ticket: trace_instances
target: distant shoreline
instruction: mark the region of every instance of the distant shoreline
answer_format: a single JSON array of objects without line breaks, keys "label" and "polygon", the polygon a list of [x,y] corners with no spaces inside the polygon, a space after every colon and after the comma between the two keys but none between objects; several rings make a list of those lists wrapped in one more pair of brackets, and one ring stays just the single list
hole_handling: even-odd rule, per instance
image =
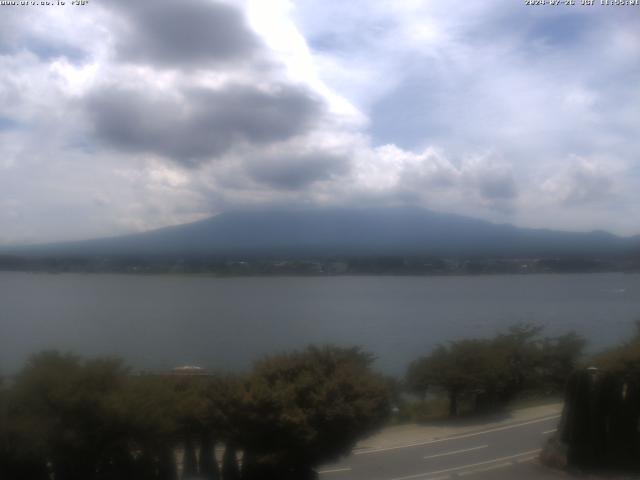
[{"label": "distant shoreline", "polygon": [[640,270],[609,270],[587,271],[505,272],[490,272],[468,273],[463,272],[449,273],[417,273],[385,272],[375,273],[365,272],[329,273],[325,274],[303,273],[240,273],[224,274],[212,272],[189,272],[167,271],[150,272],[146,271],[130,271],[126,270],[116,271],[60,270],[20,270],[0,269],[0,274],[7,273],[17,273],[41,275],[89,275],[93,276],[106,275],[124,275],[134,277],[151,277],[170,276],[196,278],[213,278],[220,279],[251,278],[345,278],[372,277],[390,277],[417,278],[421,277],[440,278],[478,277],[510,276],[517,277],[555,275],[587,275],[610,274],[640,275]]}]

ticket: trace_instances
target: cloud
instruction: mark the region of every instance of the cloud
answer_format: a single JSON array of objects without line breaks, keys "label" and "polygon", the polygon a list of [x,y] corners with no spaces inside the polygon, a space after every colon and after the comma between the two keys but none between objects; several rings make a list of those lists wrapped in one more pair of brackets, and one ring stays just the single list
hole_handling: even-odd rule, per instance
[{"label": "cloud", "polygon": [[43,61],[48,61],[63,57],[74,63],[82,63],[88,59],[89,53],[83,42],[78,42],[76,38],[83,38],[85,25],[80,21],[76,23],[76,37],[67,30],[66,21],[61,21],[60,13],[53,10],[38,13],[39,7],[35,6],[31,8],[20,6],[13,7],[4,6],[0,18],[0,55],[14,55],[25,51],[33,54]]},{"label": "cloud", "polygon": [[12,119],[7,117],[1,116],[0,117],[0,131],[12,129],[19,127],[19,123]]},{"label": "cloud", "polygon": [[502,175],[496,176],[487,176],[480,179],[479,185],[482,196],[490,200],[495,200],[512,199],[517,195],[517,191],[513,177]]},{"label": "cloud", "polygon": [[155,95],[138,90],[115,87],[105,88],[91,93],[85,101],[86,109],[94,128],[95,136],[106,145],[126,152],[155,154],[189,166],[195,166],[207,160],[223,155],[234,147],[245,144],[261,145],[285,140],[305,132],[317,121],[322,111],[321,103],[307,89],[286,85],[277,85],[267,90],[245,85],[227,85],[219,89],[190,88],[179,92],[155,92]]},{"label": "cloud", "polygon": [[20,18],[15,9],[9,8],[3,8],[3,14],[0,18],[0,54],[8,54],[15,50],[16,47],[18,34],[20,30],[17,24],[20,20]]},{"label": "cloud", "polygon": [[511,167],[505,163],[498,163],[489,159],[481,158],[473,160],[462,166],[461,173],[466,180],[472,187],[476,189],[481,198],[490,202],[500,202],[512,200],[517,197],[518,193],[517,185]]},{"label": "cloud", "polygon": [[608,199],[615,195],[615,172],[616,168],[609,165],[576,157],[569,159],[570,164],[542,184],[542,189],[553,201],[574,206],[593,204],[603,200]]},{"label": "cloud", "polygon": [[[637,104],[637,93],[619,86],[639,81],[638,17],[625,10],[604,7],[567,9],[561,12],[553,9],[526,9],[520,4],[496,0],[452,7],[442,2],[370,2],[353,0],[345,15],[335,15],[323,22],[323,13],[335,14],[336,4],[325,6],[312,1],[303,1],[297,15],[307,38],[356,38],[358,48],[345,48],[332,42],[314,42],[314,55],[324,68],[323,77],[328,84],[348,94],[369,116],[369,131],[375,145],[394,144],[408,150],[419,151],[429,146],[437,146],[459,157],[490,149],[500,149],[514,166],[542,162],[545,158],[590,153],[613,136],[618,137],[606,147],[629,151],[628,132],[617,134],[632,124],[627,106]],[[385,18],[385,29],[365,28]],[[598,134],[584,136],[586,130]]]},{"label": "cloud", "polygon": [[181,1],[165,0],[143,1],[134,2],[119,0],[109,2],[109,8],[113,8],[121,21],[117,25],[116,53],[120,59],[136,63],[157,65],[163,67],[194,67],[204,69],[212,65],[233,62],[246,61],[259,50],[260,43],[256,35],[248,28],[242,11],[238,8],[221,2],[204,0],[185,0]]},{"label": "cloud", "polygon": [[[500,200],[511,199],[517,196],[517,188],[513,173],[507,163],[497,161],[489,155],[482,155],[467,159],[458,166],[440,151],[430,147],[419,153],[404,150],[394,145],[385,145],[374,150],[375,160],[367,159],[368,164],[377,166],[376,170],[371,170],[364,176],[387,188],[394,188],[398,186],[411,189],[438,192],[449,189],[465,190],[488,200]],[[361,173],[367,171],[362,166]]]},{"label": "cloud", "polygon": [[347,156],[320,151],[315,152],[287,153],[254,159],[246,165],[247,174],[256,181],[278,189],[295,190],[308,186],[316,182],[330,179],[337,175],[344,175],[349,169],[349,160]]},{"label": "cloud", "polygon": [[640,23],[626,8],[531,9],[503,0],[459,4],[389,0],[345,2],[308,0],[111,0],[80,8],[4,7],[0,19],[0,196],[0,223],[1,241],[76,238],[139,230],[183,222],[242,205],[412,205],[526,226],[565,228],[609,228],[621,233],[639,233],[640,223],[632,220],[640,204],[640,144],[635,129],[640,92],[630,86],[640,83]]}]

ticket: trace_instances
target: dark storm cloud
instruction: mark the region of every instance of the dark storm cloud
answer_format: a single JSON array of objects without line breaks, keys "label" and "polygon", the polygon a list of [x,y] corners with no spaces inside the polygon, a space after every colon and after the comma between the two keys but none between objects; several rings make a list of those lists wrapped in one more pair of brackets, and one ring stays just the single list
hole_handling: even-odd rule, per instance
[{"label": "dark storm cloud", "polygon": [[333,154],[325,152],[314,152],[312,153],[288,154],[256,159],[250,162],[247,166],[248,174],[256,181],[279,189],[296,190],[307,186],[315,182],[329,179],[336,175],[346,174],[349,169],[349,161],[346,156]]},{"label": "dark storm cloud", "polygon": [[233,85],[218,90],[196,89],[185,90],[179,98],[169,99],[166,95],[153,97],[140,91],[110,88],[95,92],[86,99],[86,108],[98,139],[108,145],[124,151],[154,153],[189,166],[194,166],[208,159],[224,154],[234,146],[241,143],[260,144],[282,141],[308,130],[321,113],[321,103],[306,90],[289,86],[282,86],[267,92],[248,86]]},{"label": "dark storm cloud", "polygon": [[206,0],[184,0],[180,1],[162,0],[143,0],[134,2],[117,0],[108,6],[114,9],[126,23],[117,36],[117,54],[122,60],[150,64],[156,64],[165,66],[202,67],[212,63],[240,61],[248,58],[257,50],[259,43],[256,36],[248,27],[241,11],[229,5]]}]

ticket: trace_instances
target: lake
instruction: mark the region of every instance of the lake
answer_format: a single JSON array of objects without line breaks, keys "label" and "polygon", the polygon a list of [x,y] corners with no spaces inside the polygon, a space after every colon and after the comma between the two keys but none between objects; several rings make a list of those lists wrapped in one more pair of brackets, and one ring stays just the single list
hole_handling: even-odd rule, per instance
[{"label": "lake", "polygon": [[193,276],[148,276],[93,274],[44,274],[0,272],[0,372],[14,372],[32,352],[54,348],[90,355],[121,355],[131,366],[144,369],[163,369],[189,363],[220,370],[243,370],[262,355],[319,342],[361,346],[378,356],[377,367],[389,374],[402,374],[410,361],[427,352],[438,343],[460,338],[490,335],[516,322],[532,321],[545,326],[549,335],[574,330],[587,337],[591,351],[628,339],[640,314],[640,274],[448,276],[444,277],[402,277],[382,276],[328,277],[220,278]]}]

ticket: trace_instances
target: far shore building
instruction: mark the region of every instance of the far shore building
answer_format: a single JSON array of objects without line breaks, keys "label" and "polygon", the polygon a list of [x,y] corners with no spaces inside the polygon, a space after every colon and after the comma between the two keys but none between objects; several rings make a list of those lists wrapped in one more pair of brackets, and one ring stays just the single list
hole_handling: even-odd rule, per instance
[{"label": "far shore building", "polygon": [[205,369],[201,367],[193,365],[185,365],[183,366],[174,367],[169,373],[170,376],[178,376],[195,377],[193,376],[202,377],[211,376],[211,374]]}]

